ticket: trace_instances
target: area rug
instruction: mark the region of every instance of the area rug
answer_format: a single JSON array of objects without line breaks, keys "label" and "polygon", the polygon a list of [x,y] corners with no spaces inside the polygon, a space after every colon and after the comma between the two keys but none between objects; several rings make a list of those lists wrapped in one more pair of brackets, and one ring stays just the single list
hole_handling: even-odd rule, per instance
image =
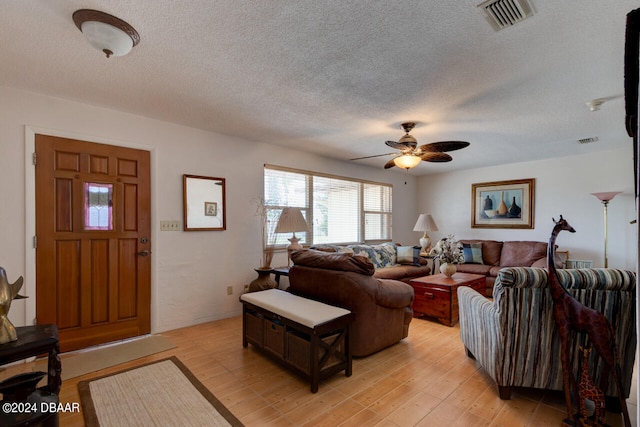
[{"label": "area rug", "polygon": [[243,425],[175,356],[173,357],[99,378],[78,382],[78,388],[86,427],[171,426],[241,426]]},{"label": "area rug", "polygon": [[[63,381],[133,360],[164,351],[171,349],[176,347],[169,339],[161,335],[151,335],[141,338],[107,345],[93,349],[78,352],[72,355],[62,355],[61,359],[62,367],[62,377]],[[46,360],[37,363],[35,368],[46,372]]]}]

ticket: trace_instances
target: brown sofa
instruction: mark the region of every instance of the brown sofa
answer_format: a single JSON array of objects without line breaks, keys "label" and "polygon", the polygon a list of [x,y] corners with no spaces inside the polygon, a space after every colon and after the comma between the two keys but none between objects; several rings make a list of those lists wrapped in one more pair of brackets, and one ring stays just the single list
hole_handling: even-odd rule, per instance
[{"label": "brown sofa", "polygon": [[[547,242],[525,241],[509,241],[479,240],[459,240],[464,245],[481,245],[482,255],[482,263],[466,263],[457,265],[457,271],[466,273],[481,274],[486,276],[486,288],[485,295],[489,297],[493,296],[493,291],[494,283],[499,272],[502,268],[509,267],[539,267],[543,268],[547,266],[546,260],[547,246]],[[562,268],[562,262],[556,259],[556,268]]]},{"label": "brown sofa", "polygon": [[[358,244],[342,246],[334,245],[319,245],[311,247],[311,249],[324,252],[337,253],[346,253],[354,255],[360,255],[369,258],[375,267],[374,277],[382,279],[398,280],[407,283],[412,279],[420,277],[427,276],[432,274],[432,264],[429,260],[419,256],[420,248],[416,246],[403,246],[389,242],[377,245],[370,245]],[[404,251],[406,253],[407,248],[411,252],[413,252],[413,256],[405,257],[398,256]]]},{"label": "brown sofa", "polygon": [[289,292],[304,297],[347,309],[355,314],[355,320],[352,326],[352,355],[357,356],[366,356],[385,348],[408,336],[408,328],[413,316],[411,306],[414,296],[413,288],[408,284],[394,280],[380,279],[373,276],[375,269],[372,263],[368,258],[348,253],[335,253],[312,250],[303,250],[292,253],[291,257],[293,264],[289,272]]}]

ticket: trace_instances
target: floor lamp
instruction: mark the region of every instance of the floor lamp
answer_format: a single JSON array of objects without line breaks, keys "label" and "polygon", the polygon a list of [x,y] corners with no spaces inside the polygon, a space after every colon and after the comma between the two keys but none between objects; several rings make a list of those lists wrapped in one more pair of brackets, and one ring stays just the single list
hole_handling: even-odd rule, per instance
[{"label": "floor lamp", "polygon": [[607,217],[608,203],[618,194],[623,193],[618,191],[619,192],[608,192],[590,193],[599,199],[602,203],[604,208],[604,267],[608,269],[608,221]]}]

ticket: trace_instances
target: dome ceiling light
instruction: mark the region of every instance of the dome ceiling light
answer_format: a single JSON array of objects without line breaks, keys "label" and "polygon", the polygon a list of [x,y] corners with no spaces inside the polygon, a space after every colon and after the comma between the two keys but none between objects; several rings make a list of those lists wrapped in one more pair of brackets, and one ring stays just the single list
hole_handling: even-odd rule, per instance
[{"label": "dome ceiling light", "polygon": [[130,25],[126,22],[116,17],[100,11],[88,9],[81,9],[74,12],[72,16],[74,22],[87,39],[92,46],[100,51],[105,53],[107,58],[114,56],[123,56],[129,53],[133,47],[139,43],[140,37],[137,31]]}]

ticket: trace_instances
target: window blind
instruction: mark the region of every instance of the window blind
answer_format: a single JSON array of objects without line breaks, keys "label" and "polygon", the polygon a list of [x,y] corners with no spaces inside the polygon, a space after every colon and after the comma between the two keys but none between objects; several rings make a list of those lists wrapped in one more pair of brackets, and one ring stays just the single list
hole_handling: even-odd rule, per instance
[{"label": "window blind", "polygon": [[296,207],[300,209],[309,227],[309,233],[296,233],[302,245],[325,244],[341,244],[391,240],[392,218],[392,185],[384,184],[268,165],[264,166],[264,197],[267,214],[267,234],[271,243],[277,246],[287,246],[291,233],[273,234],[283,207]]}]

